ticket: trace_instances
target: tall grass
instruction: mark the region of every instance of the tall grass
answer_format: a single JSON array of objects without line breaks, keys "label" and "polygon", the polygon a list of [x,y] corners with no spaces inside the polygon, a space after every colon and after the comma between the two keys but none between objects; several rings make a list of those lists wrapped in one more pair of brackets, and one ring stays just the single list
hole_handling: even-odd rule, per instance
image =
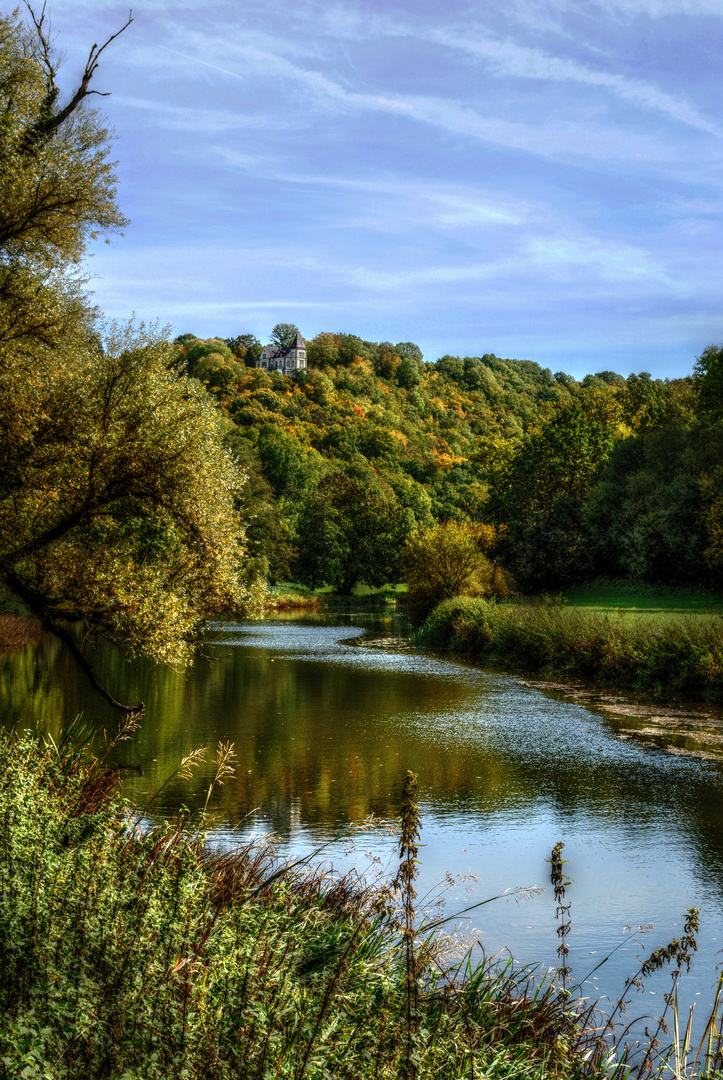
[{"label": "tall grass", "polygon": [[[561,969],[553,979],[494,959],[475,964],[470,953],[453,967],[445,963],[435,931],[446,919],[420,923],[414,905],[420,823],[414,774],[407,774],[402,799],[399,872],[393,884],[375,892],[351,876],[340,879],[278,865],[272,850],[258,846],[212,855],[200,830],[181,820],[144,833],[117,793],[117,773],[94,758],[88,749],[90,733],[76,725],[72,738],[44,745],[28,737],[0,736],[0,1076],[7,1080],[223,1080],[276,1077],[292,1080],[554,1080],[708,1080],[722,1075],[720,1002],[723,976],[699,1047],[691,1046],[691,1025],[679,1022],[677,980],[696,948],[697,911],[690,909],[682,937],[655,951],[628,982],[612,1016],[602,1022],[570,983],[566,941],[572,927],[560,843],[551,854],[551,878],[558,904]],[[670,1046],[661,1049],[658,1036],[667,1031],[665,1015],[642,1053],[633,1061],[613,1026],[629,989],[664,964],[675,964],[666,1005],[674,1029]],[[221,745],[214,775],[218,783],[233,776],[232,748]],[[129,736],[134,721],[127,721],[119,737]]]},{"label": "tall grass", "polygon": [[0,651],[8,649],[14,649],[40,641],[45,636],[45,632],[38,621],[10,613],[0,613]]},{"label": "tall grass", "polygon": [[461,597],[441,603],[414,636],[416,643],[432,649],[452,651],[474,659],[491,660],[519,670],[561,678],[581,679],[603,686],[626,688],[657,698],[681,698],[723,702],[723,617],[653,620],[647,617],[633,622],[605,614],[595,615],[549,604],[496,603],[482,599]]},{"label": "tall grass", "polygon": [[[307,871],[279,868],[271,851],[259,846],[221,855],[209,852],[201,829],[181,820],[143,833],[117,792],[117,776],[89,753],[87,734],[76,730],[76,738],[45,746],[27,737],[0,736],[0,1077],[52,1080],[170,1080],[283,1077],[344,1078],[522,1078],[574,1077],[585,1068],[577,1014],[557,988],[508,966],[466,962],[451,970],[443,961],[434,935],[415,927],[413,882],[419,821],[412,787],[406,793],[399,887],[376,893],[350,877],[337,880]],[[219,748],[217,778],[229,777],[233,765],[228,746]]]}]

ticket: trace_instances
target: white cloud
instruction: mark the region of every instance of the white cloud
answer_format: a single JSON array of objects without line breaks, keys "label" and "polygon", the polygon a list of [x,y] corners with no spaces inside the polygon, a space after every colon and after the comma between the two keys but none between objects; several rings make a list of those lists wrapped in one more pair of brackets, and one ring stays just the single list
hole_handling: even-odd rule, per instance
[{"label": "white cloud", "polygon": [[565,23],[559,19],[569,13],[594,19],[599,18],[601,11],[614,19],[629,21],[642,17],[656,20],[679,16],[691,18],[711,17],[719,19],[723,17],[723,8],[719,0],[496,0],[497,7],[524,25],[535,30],[554,30],[565,36]]},{"label": "white cloud", "polygon": [[285,171],[267,159],[240,153],[220,145],[215,147],[216,154],[228,163],[251,173],[298,186],[319,187],[373,196],[382,196],[393,208],[391,212],[397,217],[417,221],[421,224],[454,227],[478,224],[493,225],[519,225],[539,214],[539,210],[521,200],[514,200],[468,185],[436,183],[407,176],[392,176],[378,175],[373,178]]},{"label": "white cloud", "polygon": [[[271,120],[266,115],[255,115],[222,107],[214,109],[180,105],[173,105],[165,101],[152,98],[142,98],[117,93],[114,97],[115,102],[130,109],[154,113],[154,126],[175,130],[191,131],[213,135],[244,130],[268,130],[275,128],[282,130],[291,126],[292,122],[278,116]],[[251,158],[261,160],[258,156],[244,155],[247,161]]]},{"label": "white cloud", "polygon": [[667,93],[658,87],[642,80],[632,79],[620,74],[595,70],[571,59],[552,55],[511,41],[502,41],[478,32],[458,29],[438,28],[428,33],[429,40],[458,49],[485,62],[500,76],[548,81],[571,82],[602,89],[639,107],[658,111],[679,122],[720,137],[723,133],[721,127],[702,115],[690,102]]},{"label": "white cloud", "polygon": [[[681,167],[681,154],[670,138],[636,127],[601,120],[579,112],[568,97],[561,118],[537,116],[534,120],[508,118],[449,96],[379,92],[345,84],[329,75],[330,64],[320,70],[294,61],[271,48],[268,34],[261,45],[251,33],[241,41],[222,41],[202,30],[185,30],[178,51],[206,60],[223,55],[230,74],[243,69],[258,94],[267,88],[276,102],[277,91],[299,128],[319,124],[318,112],[376,113],[408,119],[451,134],[570,163],[604,162],[606,166],[623,162],[636,168],[650,167],[677,172]],[[421,36],[487,60],[497,73],[520,78],[572,82],[600,89],[641,108],[656,110],[690,127],[721,136],[722,129],[701,115],[691,103],[669,94],[654,85],[614,73],[597,71],[580,63],[510,42],[499,41],[479,33],[465,35],[459,30],[434,28]],[[277,124],[280,110],[275,106],[273,112]],[[289,100],[289,86],[294,88],[294,97]],[[203,130],[203,117],[198,118],[199,129]],[[257,101],[254,108],[264,109]]]}]

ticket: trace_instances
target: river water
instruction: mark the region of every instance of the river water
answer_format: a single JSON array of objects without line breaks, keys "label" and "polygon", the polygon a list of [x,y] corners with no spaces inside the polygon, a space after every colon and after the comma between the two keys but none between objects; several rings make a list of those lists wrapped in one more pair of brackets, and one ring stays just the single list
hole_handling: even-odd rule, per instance
[{"label": "river water", "polygon": [[[521,885],[545,888],[519,903],[509,896],[474,911],[461,929],[489,953],[508,948],[519,962],[555,966],[557,942],[547,859],[555,842],[564,841],[572,924],[569,942],[573,981],[583,980],[608,953],[625,943],[585,985],[585,994],[615,998],[643,955],[681,933],[685,908],[701,908],[700,950],[684,983],[686,1001],[708,1003],[723,935],[723,764],[681,752],[680,736],[639,737],[605,711],[526,684],[516,677],[426,656],[404,647],[380,648],[373,639],[403,637],[404,625],[394,616],[293,617],[215,626],[210,650],[216,658],[180,675],[144,662],[128,662],[107,646],[94,657],[101,677],[126,701],[146,700],[141,730],[113,753],[116,763],[142,767],[125,781],[128,797],[144,806],[191,749],[231,740],[238,755],[236,774],[214,792],[209,805],[214,815],[213,840],[222,845],[273,831],[283,853],[297,857],[309,853],[343,871],[355,865],[368,876],[395,872],[396,839],[384,831],[362,831],[352,826],[370,815],[386,820],[396,815],[405,770],[418,773],[423,830],[418,893],[432,903],[446,874],[452,877],[444,896],[446,914]],[[82,680],[72,659],[52,641],[0,657],[0,711],[4,724],[45,729],[54,734],[77,713],[113,732],[117,718]],[[210,771],[201,769],[190,782],[172,781],[152,803],[147,816],[155,821],[203,805]],[[656,976],[631,1003],[630,1013],[656,1015],[670,976]],[[640,935],[637,928],[652,923],[655,930]]]}]

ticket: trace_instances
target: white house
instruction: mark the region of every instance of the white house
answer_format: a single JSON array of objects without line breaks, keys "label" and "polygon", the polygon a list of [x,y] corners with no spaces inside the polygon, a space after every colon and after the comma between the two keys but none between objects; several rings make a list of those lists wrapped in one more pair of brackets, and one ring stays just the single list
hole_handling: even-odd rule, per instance
[{"label": "white house", "polygon": [[253,366],[269,371],[280,371],[285,374],[292,376],[299,370],[306,368],[307,362],[306,343],[298,331],[290,347],[282,347],[271,345],[264,346],[259,357]]}]

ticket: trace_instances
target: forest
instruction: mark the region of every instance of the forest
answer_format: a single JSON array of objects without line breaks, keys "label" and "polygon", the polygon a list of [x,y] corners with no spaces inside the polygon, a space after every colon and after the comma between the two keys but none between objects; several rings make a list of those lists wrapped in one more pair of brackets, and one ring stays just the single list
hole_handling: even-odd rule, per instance
[{"label": "forest", "polygon": [[[226,445],[248,475],[241,496],[250,552],[258,570],[272,582],[290,581],[348,592],[358,583],[375,585],[402,580],[411,537],[440,526],[455,526],[468,532],[489,561],[504,567],[515,591],[554,592],[601,576],[638,582],[720,587],[723,565],[723,348],[709,345],[695,361],[689,377],[663,381],[643,372],[625,377],[611,370],[589,374],[579,381],[526,360],[500,358],[490,353],[471,357],[444,356],[430,363],[413,342],[370,342],[348,333],[321,332],[308,341],[308,368],[290,376],[253,367],[261,346],[252,334],[202,340],[187,332],[175,340],[178,368],[214,396],[224,419]],[[280,344],[298,328],[279,323],[271,338]]]}]

